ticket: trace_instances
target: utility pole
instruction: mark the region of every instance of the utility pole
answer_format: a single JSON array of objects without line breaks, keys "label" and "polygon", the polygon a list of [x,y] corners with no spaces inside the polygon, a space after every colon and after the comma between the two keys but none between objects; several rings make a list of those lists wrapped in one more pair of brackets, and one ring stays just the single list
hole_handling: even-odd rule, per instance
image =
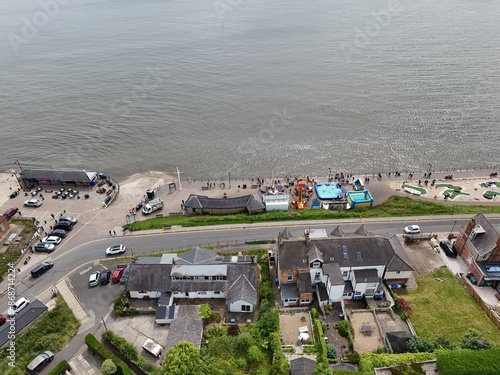
[{"label": "utility pole", "polygon": [[180,172],[178,167],[176,167],[177,174],[179,183],[179,190],[182,190],[181,180],[180,177],[180,173],[184,173],[182,172]]},{"label": "utility pole", "polygon": [[228,172],[229,182],[228,180],[229,184],[229,190],[231,187],[231,172]]}]

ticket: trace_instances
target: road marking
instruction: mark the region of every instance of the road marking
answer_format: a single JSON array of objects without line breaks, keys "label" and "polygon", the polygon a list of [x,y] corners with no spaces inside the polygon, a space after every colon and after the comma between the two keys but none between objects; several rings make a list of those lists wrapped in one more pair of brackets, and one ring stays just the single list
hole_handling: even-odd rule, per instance
[{"label": "road marking", "polygon": [[86,269],[79,272],[80,275],[82,275],[88,272],[92,269],[92,266],[90,266],[90,267]]}]

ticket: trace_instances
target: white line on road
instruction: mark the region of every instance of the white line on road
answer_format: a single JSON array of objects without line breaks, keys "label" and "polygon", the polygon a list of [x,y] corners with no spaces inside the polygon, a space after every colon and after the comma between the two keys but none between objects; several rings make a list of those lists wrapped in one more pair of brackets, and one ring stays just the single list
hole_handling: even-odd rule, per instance
[{"label": "white line on road", "polygon": [[92,266],[90,266],[90,267],[86,269],[79,272],[80,275],[82,275],[88,272],[92,269]]}]

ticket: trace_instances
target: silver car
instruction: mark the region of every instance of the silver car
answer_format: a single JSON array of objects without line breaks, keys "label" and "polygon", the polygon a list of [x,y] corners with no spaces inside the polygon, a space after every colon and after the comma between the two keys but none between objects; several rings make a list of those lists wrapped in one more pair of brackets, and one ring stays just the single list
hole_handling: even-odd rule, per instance
[{"label": "silver car", "polygon": [[39,207],[43,204],[42,203],[39,199],[31,199],[24,202],[24,206],[31,207]]}]

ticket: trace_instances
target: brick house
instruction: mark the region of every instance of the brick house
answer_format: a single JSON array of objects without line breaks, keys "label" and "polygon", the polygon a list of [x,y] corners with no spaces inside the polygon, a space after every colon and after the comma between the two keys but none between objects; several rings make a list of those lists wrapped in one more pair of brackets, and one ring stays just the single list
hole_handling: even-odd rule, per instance
[{"label": "brick house", "polygon": [[3,239],[4,235],[5,235],[9,232],[10,228],[10,226],[7,217],[3,216],[5,215],[0,215],[0,240]]},{"label": "brick house", "polygon": [[460,256],[468,266],[467,276],[471,281],[475,280],[478,286],[490,286],[496,289],[500,293],[500,233],[495,229],[484,215],[481,213],[476,215],[465,225],[461,227],[457,238],[454,245],[457,251]]}]

